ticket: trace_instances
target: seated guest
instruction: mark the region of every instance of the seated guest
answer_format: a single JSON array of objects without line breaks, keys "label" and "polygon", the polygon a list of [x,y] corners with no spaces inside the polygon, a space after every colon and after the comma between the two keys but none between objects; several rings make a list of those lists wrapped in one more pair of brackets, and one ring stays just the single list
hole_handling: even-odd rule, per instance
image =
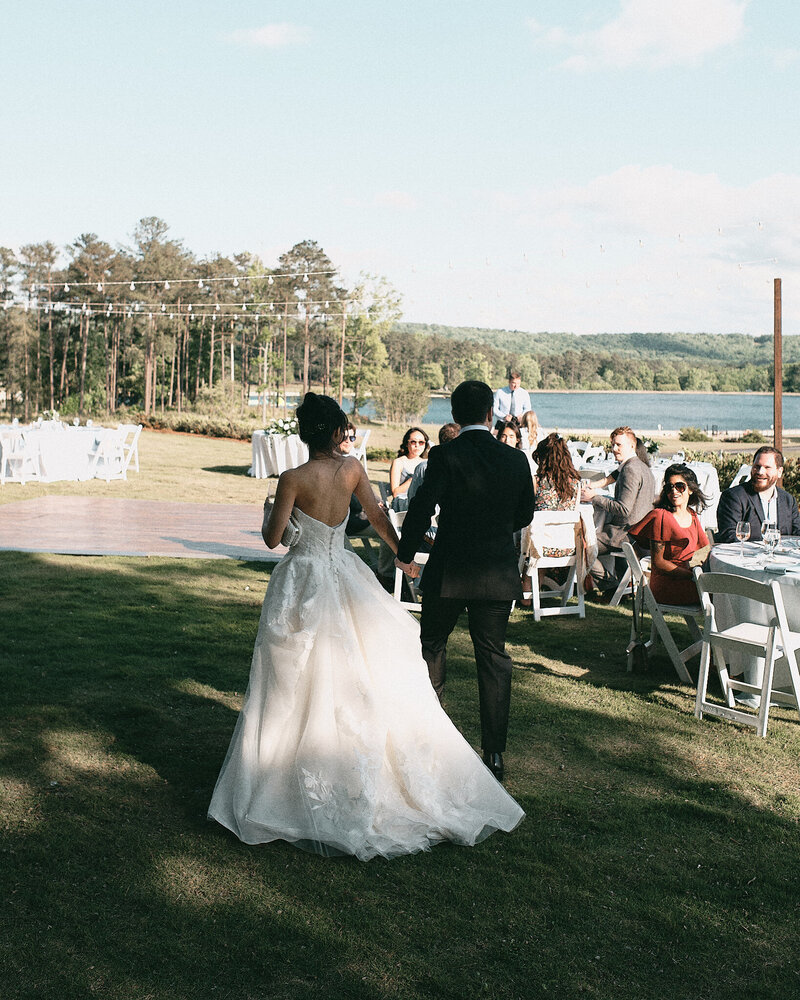
[{"label": "seated guest", "polygon": [[[636,436],[636,455],[643,463],[649,467],[652,465],[652,461],[651,456],[641,438]],[[592,481],[592,486],[596,489],[600,489],[615,482],[619,474],[619,467],[613,470],[606,476],[598,480]]]},{"label": "seated guest", "polygon": [[[419,462],[415,469],[409,486],[406,495],[409,503],[419,488],[424,478],[425,472],[427,468],[427,457]],[[439,429],[438,436],[438,443],[442,445],[454,439],[458,436],[461,427],[456,423],[451,422],[444,425]]]},{"label": "seated guest", "polygon": [[[565,441],[557,434],[551,433],[538,445],[533,454],[533,459],[537,466],[537,473],[534,479],[534,511],[553,510],[574,510],[578,503],[580,488],[580,475],[575,469],[570,453]],[[545,548],[541,554],[554,557],[570,555],[575,551],[573,547],[566,550]]]},{"label": "seated guest", "polygon": [[494,392],[493,400],[493,415],[495,422],[495,427],[499,432],[499,426],[514,417],[519,421],[524,413],[532,409],[529,393],[521,387],[521,373],[511,370],[508,377],[508,387],[501,387]]},{"label": "seated guest", "polygon": [[[378,537],[374,530],[370,533],[367,529],[372,528],[357,497],[354,493],[351,497],[348,519],[345,529],[346,536],[351,537],[362,534]],[[343,456],[351,456],[357,435],[355,426],[348,420],[343,439],[337,448]]]},{"label": "seated guest", "polygon": [[407,493],[414,470],[419,463],[427,454],[430,439],[424,431],[417,427],[413,427],[408,429],[404,436],[396,458],[392,461],[389,472],[390,488],[393,509],[398,511],[407,509],[408,501]]},{"label": "seated guest", "polygon": [[501,442],[522,451],[522,435],[520,426],[517,421],[513,419],[497,424],[497,437]]},{"label": "seated guest", "polygon": [[523,439],[523,448],[529,452],[533,451],[546,435],[539,426],[538,419],[536,414],[532,409],[523,413],[519,421],[521,427]]},{"label": "seated guest", "polygon": [[698,604],[699,598],[692,574],[692,568],[702,564],[708,556],[711,546],[697,514],[707,506],[707,500],[700,488],[694,472],[685,464],[672,464],[665,472],[662,490],[653,510],[629,530],[630,535],[640,544],[649,544],[651,555],[651,571],[649,584],[654,597],[660,603],[674,605]]},{"label": "seated guest", "polygon": [[[652,509],[654,496],[654,481],[649,467],[639,459],[636,453],[636,435],[630,427],[617,427],[611,434],[611,451],[619,466],[613,498],[599,495],[594,487],[585,486],[583,490],[584,499],[590,500],[594,508],[597,531],[598,555],[621,550],[622,542],[626,540],[630,525],[638,523]],[[607,571],[598,557],[590,571],[595,586],[602,592],[616,589],[618,581],[615,576]]]},{"label": "seated guest", "polygon": [[776,484],[783,474],[784,460],[781,452],[771,446],[763,446],[754,455],[750,480],[722,491],[718,505],[716,542],[721,543],[736,541],[736,522],[743,521],[750,523],[750,540],[762,540],[761,525],[766,520],[776,522],[781,535],[800,535],[800,515],[797,502],[793,496]]}]

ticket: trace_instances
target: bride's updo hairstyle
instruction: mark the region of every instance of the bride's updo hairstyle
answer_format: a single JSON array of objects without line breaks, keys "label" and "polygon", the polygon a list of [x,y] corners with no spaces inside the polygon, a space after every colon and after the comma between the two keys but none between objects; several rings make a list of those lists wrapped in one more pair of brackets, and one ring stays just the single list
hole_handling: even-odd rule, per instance
[{"label": "bride's updo hairstyle", "polygon": [[307,392],[301,405],[296,409],[300,439],[307,444],[310,450],[323,452],[332,450],[334,433],[338,430],[346,433],[348,418],[334,399],[324,395]]}]

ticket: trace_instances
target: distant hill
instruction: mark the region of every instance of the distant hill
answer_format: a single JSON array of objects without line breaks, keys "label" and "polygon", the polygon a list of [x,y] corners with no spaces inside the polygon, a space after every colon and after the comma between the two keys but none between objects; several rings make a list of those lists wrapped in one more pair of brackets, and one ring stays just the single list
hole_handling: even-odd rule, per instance
[{"label": "distant hill", "polygon": [[[676,333],[645,333],[581,335],[559,332],[543,332],[535,333],[513,330],[454,327],[435,324],[396,323],[394,329],[401,333],[431,335],[458,341],[475,341],[507,352],[535,355],[560,355],[567,351],[588,352],[594,354],[612,354],[617,356],[642,359],[722,361],[729,365],[756,364],[770,364],[773,356],[772,336],[753,337],[743,334]],[[783,357],[786,362],[800,361],[800,337],[783,337]]]}]

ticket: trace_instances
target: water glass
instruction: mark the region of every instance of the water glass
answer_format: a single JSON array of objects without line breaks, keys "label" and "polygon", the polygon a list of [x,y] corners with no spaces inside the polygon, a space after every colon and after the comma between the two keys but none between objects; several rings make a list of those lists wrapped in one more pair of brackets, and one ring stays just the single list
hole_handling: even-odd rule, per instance
[{"label": "water glass", "polygon": [[749,522],[745,521],[739,521],[736,525],[736,537],[740,542],[740,557],[744,559],[744,551],[743,546],[745,541],[749,539],[751,531]]}]

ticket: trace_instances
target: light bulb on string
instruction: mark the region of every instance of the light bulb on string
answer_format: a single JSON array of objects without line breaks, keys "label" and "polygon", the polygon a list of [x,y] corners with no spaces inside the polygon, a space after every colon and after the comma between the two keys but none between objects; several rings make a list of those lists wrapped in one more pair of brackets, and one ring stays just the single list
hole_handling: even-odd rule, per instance
[{"label": "light bulb on string", "polygon": [[165,290],[169,290],[170,288],[170,283],[168,280],[164,282],[164,288]]},{"label": "light bulb on string", "polygon": [[270,302],[269,305],[269,309],[271,312],[274,311],[274,303]]},{"label": "light bulb on string", "polygon": [[102,283],[98,282],[97,285],[97,290],[98,292],[102,292],[103,291],[103,287]]},{"label": "light bulb on string", "polygon": [[269,285],[273,285],[274,284],[274,280],[273,276],[270,275],[268,279],[268,283]]},{"label": "light bulb on string", "polygon": [[197,284],[198,289],[202,289],[204,287],[202,279],[198,280],[198,286]]},{"label": "light bulb on string", "polygon": [[65,284],[64,287],[64,292],[68,293],[70,290],[70,286],[67,284]]},{"label": "light bulb on string", "polygon": [[217,311],[220,311],[220,305],[218,302],[215,307],[216,312]]},{"label": "light bulb on string", "polygon": [[235,287],[239,287],[239,281],[237,277],[236,276],[233,280],[233,286]]},{"label": "light bulb on string", "polygon": [[187,311],[190,312],[192,312],[192,305],[190,302],[187,307]]},{"label": "light bulb on string", "polygon": [[308,273],[306,272],[305,271],[303,279],[304,283],[308,283],[309,279]]},{"label": "light bulb on string", "polygon": [[242,307],[242,311],[247,311],[247,307],[246,303],[243,303]]},{"label": "light bulb on string", "polygon": [[162,303],[161,307],[161,311],[162,313],[166,312],[166,305]]},{"label": "light bulb on string", "polygon": [[131,281],[129,287],[131,291],[135,291],[135,282],[133,281]]}]

